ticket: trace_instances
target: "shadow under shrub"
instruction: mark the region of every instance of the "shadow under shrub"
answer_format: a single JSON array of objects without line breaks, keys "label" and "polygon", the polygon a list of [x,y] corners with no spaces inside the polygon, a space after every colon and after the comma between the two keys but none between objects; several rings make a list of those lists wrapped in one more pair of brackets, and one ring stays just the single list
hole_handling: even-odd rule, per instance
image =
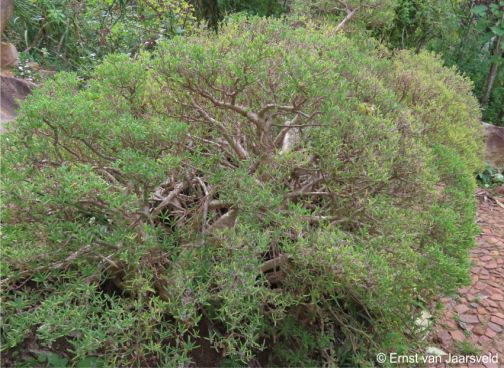
[{"label": "shadow under shrub", "polygon": [[[61,73],[27,100],[11,131],[2,136],[2,213],[3,355],[13,364],[29,358],[22,351],[53,351],[76,363],[93,356],[109,365],[141,365],[210,364],[198,360],[202,348],[222,364],[243,364],[257,359],[270,365],[366,365],[378,351],[413,351],[419,347],[416,319],[435,294],[450,292],[468,280],[468,257],[476,233],[473,170],[480,160],[479,111],[467,81],[429,54],[392,54],[373,43],[357,43],[341,35],[329,37],[331,30],[292,29],[280,21],[232,17],[219,35],[202,33],[169,41],[152,54],[145,53],[134,60],[122,55],[110,55],[86,83],[73,74]],[[454,128],[458,137],[446,135]]]}]

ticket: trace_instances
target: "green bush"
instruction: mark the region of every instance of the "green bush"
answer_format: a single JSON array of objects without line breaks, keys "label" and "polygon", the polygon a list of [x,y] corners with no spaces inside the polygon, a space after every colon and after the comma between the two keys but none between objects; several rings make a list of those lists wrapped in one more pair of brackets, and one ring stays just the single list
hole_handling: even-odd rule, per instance
[{"label": "green bush", "polygon": [[[341,35],[329,37],[333,29],[292,28],[278,20],[230,18],[220,35],[202,33],[165,42],[155,53],[145,53],[132,60],[123,55],[110,55],[87,82],[65,72],[48,82],[23,104],[19,117],[2,139],[2,351],[8,362],[18,365],[28,358],[24,351],[45,352],[39,359],[49,359],[48,350],[78,366],[91,361],[111,365],[170,366],[188,364],[211,352],[225,365],[240,365],[268,355],[270,366],[371,365],[376,351],[413,351],[418,348],[416,318],[436,294],[452,291],[468,280],[468,252],[475,236],[472,170],[479,165],[479,112],[468,82],[428,54],[390,53],[370,41],[359,43]],[[456,136],[447,133],[456,125]]]},{"label": "green bush", "polygon": [[410,51],[398,51],[394,63],[395,69],[393,86],[401,101],[411,109],[414,119],[417,119],[422,132],[429,142],[455,148],[470,170],[475,171],[481,166],[481,147],[483,147],[483,140],[480,130],[480,108],[476,99],[467,97],[472,94],[472,84],[468,78],[457,75],[455,67],[450,71],[443,67],[440,58],[424,51],[415,56]]}]

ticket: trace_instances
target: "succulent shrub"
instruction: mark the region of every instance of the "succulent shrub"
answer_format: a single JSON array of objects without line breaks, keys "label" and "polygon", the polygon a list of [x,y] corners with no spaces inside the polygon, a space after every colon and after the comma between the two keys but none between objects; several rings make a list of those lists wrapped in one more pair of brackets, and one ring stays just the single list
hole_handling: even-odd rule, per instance
[{"label": "succulent shrub", "polygon": [[199,364],[202,350],[214,351],[219,364],[242,365],[267,356],[269,365],[367,365],[378,351],[416,350],[419,330],[414,321],[435,295],[452,291],[468,280],[468,255],[475,233],[472,170],[480,164],[479,111],[467,81],[430,54],[391,53],[371,41],[356,41],[334,33],[332,28],[291,28],[282,21],[234,17],[218,35],[202,32],[169,40],[152,53],[143,53],[133,60],[124,55],[110,55],[86,82],[69,73],[60,73],[24,103],[18,119],[2,137],[2,350],[9,361],[22,362],[28,345],[59,354],[74,364],[93,358],[107,365],[165,366]]}]

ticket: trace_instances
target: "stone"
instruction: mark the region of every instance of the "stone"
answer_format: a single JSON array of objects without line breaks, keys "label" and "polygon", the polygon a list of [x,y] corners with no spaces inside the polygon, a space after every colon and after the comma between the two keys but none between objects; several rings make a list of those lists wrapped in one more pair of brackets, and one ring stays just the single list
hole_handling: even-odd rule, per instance
[{"label": "stone", "polygon": [[487,283],[488,284],[498,289],[501,289],[502,285],[499,284],[499,283],[492,280],[488,280]]},{"label": "stone", "polygon": [[504,319],[500,318],[496,316],[492,316],[490,319],[490,321],[502,327],[503,325],[504,327]]},{"label": "stone", "polygon": [[472,329],[472,333],[478,335],[484,335],[486,329],[481,325],[477,325]]},{"label": "stone", "polygon": [[504,296],[501,294],[495,293],[491,295],[490,294],[490,299],[492,299],[494,301],[502,301],[504,300]]},{"label": "stone", "polygon": [[501,326],[496,324],[492,322],[489,322],[488,325],[489,328],[498,333],[500,333],[502,331],[502,327]]},{"label": "stone", "polygon": [[474,286],[474,288],[478,290],[482,290],[488,287],[487,286],[485,283],[481,282],[477,282]]},{"label": "stone", "polygon": [[471,329],[470,330],[471,325],[461,321],[457,321],[457,325],[463,330],[466,331],[470,331]]},{"label": "stone", "polygon": [[431,346],[426,349],[426,353],[427,355],[440,356],[447,355],[448,353],[434,346]]},{"label": "stone", "polygon": [[484,315],[488,314],[488,312],[485,308],[481,307],[478,307],[477,309],[477,313],[480,315]]},{"label": "stone", "polygon": [[504,319],[504,314],[499,312],[495,313],[493,313],[493,315],[499,318]]},{"label": "stone", "polygon": [[18,100],[24,99],[31,91],[35,84],[17,78],[2,76],[0,76],[0,117],[2,121],[12,120],[16,116],[16,111],[19,107]]},{"label": "stone", "polygon": [[499,368],[499,364],[497,363],[491,362],[487,362],[485,363],[484,364],[485,368]]},{"label": "stone", "polygon": [[492,261],[488,262],[485,266],[487,269],[494,269],[498,267],[496,266],[498,266],[496,261]]},{"label": "stone", "polygon": [[17,51],[14,45],[10,43],[2,42],[0,44],[0,66],[2,69],[9,68],[19,63],[19,56]]},{"label": "stone", "polygon": [[[481,353],[476,355],[499,354],[501,365],[504,368],[504,211],[492,199],[479,200],[478,211],[478,222],[482,230],[482,235],[477,239],[479,247],[471,251],[471,255],[473,266],[471,270],[471,285],[458,290],[458,296],[453,299],[449,299],[444,302],[446,308],[438,326],[445,325],[444,330],[438,330],[435,339],[445,351],[458,351],[456,343],[466,341],[481,348]],[[461,367],[473,367],[488,368],[499,367],[498,363],[484,365],[478,364],[461,365]],[[504,197],[501,199],[496,192],[492,193],[504,204]],[[504,148],[504,128],[501,128],[503,138],[502,143]],[[504,196],[504,184],[501,192]],[[504,158],[504,151],[500,158]]]},{"label": "stone", "polygon": [[451,336],[446,330],[442,331],[438,334],[438,340],[441,344],[446,346],[450,345],[452,341],[452,337]]},{"label": "stone", "polygon": [[469,308],[464,304],[458,304],[454,309],[460,314],[462,314],[466,312]]},{"label": "stone", "polygon": [[0,3],[0,35],[3,33],[8,24],[10,19],[12,16],[14,12],[14,0],[1,0]]},{"label": "stone", "polygon": [[484,335],[482,337],[481,335],[478,341],[479,344],[481,345],[485,345],[492,341],[493,340],[488,337]]},{"label": "stone", "polygon": [[423,310],[421,313],[420,317],[415,321],[415,325],[419,327],[423,330],[427,329],[429,326],[429,322],[432,318],[432,316],[427,310]]},{"label": "stone", "polygon": [[485,332],[485,335],[490,338],[494,338],[497,334],[496,332],[489,328],[487,328]]},{"label": "stone", "polygon": [[469,314],[463,314],[459,317],[462,322],[469,323],[479,323],[479,320],[477,315]]},{"label": "stone", "polygon": [[495,301],[491,300],[487,300],[489,306],[496,308],[498,308],[498,304]]},{"label": "stone", "polygon": [[465,340],[465,335],[459,330],[453,330],[455,331],[450,331],[450,333],[454,341],[461,342]]}]

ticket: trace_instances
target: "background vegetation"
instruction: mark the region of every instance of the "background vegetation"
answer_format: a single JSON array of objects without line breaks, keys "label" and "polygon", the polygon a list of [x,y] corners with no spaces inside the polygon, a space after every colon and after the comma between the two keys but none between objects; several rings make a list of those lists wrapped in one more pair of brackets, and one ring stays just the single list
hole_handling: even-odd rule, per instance
[{"label": "background vegetation", "polygon": [[269,0],[242,1],[236,0],[98,0],[86,1],[64,0],[53,1],[41,0],[20,0],[16,2],[16,15],[13,19],[7,38],[16,43],[28,67],[21,71],[23,75],[34,74],[30,62],[36,61],[44,68],[59,70],[76,70],[82,75],[88,74],[97,61],[110,52],[138,53],[142,49],[153,49],[158,42],[176,35],[190,33],[194,26],[203,24],[212,29],[217,30],[219,20],[233,12],[243,12],[250,15],[282,17],[295,15],[303,20],[330,22],[338,23],[353,10],[357,10],[346,27],[347,31],[360,34],[364,32],[378,39],[390,48],[411,49],[416,52],[425,49],[439,53],[447,66],[455,66],[474,82],[474,92],[482,104],[484,120],[497,125],[504,125],[504,79],[502,38],[504,34],[503,9],[503,0],[344,0],[291,0],[287,1]]}]

